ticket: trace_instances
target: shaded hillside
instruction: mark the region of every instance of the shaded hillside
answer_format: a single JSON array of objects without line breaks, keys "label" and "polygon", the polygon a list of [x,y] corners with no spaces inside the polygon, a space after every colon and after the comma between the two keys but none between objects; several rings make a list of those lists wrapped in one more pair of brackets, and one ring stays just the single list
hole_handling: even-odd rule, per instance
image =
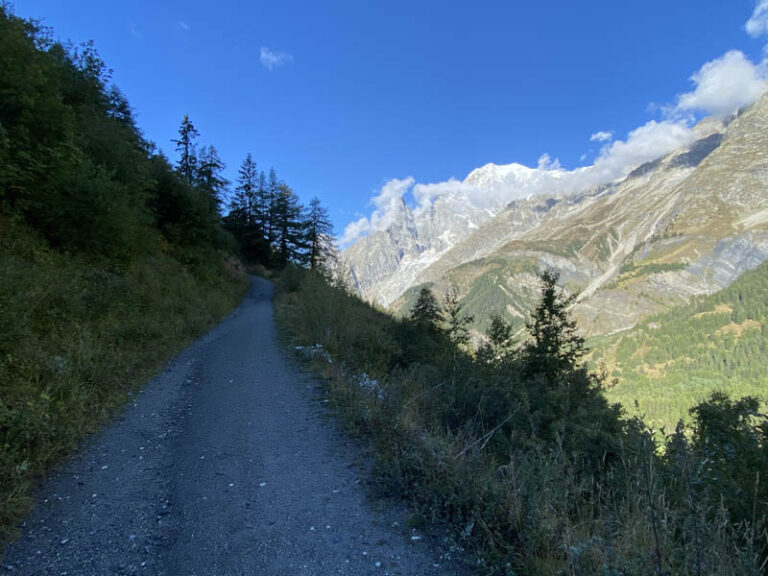
[{"label": "shaded hillside", "polygon": [[187,179],[141,135],[126,99],[108,80],[108,71],[91,44],[70,48],[54,41],[49,31],[12,15],[6,5],[0,5],[0,327],[0,544],[29,505],[28,492],[45,471],[119,408],[177,349],[217,321],[237,303],[247,284],[237,261],[227,251],[235,244],[219,224],[218,189],[210,184],[211,169],[202,165],[194,180]]},{"label": "shaded hillside", "polygon": [[607,375],[587,370],[581,361],[584,346],[568,310],[571,298],[556,286],[556,273],[547,270],[540,279],[523,345],[511,351],[505,329],[496,322],[496,338],[478,355],[466,353],[465,310],[450,301],[441,310],[427,290],[420,292],[406,319],[394,319],[314,274],[290,268],[279,284],[275,313],[285,335],[325,378],[328,401],[354,432],[369,440],[376,455],[379,485],[410,500],[417,521],[441,520],[451,527],[456,541],[488,574],[514,574],[755,575],[763,574],[768,547],[754,535],[765,533],[768,489],[760,480],[767,463],[768,426],[757,399],[712,395],[693,408],[692,422],[667,438],[659,438],[639,419],[624,419],[620,406],[609,403],[604,395]]}]

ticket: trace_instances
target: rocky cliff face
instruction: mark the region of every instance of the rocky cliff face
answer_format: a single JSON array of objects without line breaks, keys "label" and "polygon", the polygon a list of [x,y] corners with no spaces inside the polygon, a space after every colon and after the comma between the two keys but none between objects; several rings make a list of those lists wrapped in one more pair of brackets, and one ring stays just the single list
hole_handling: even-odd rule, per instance
[{"label": "rocky cliff face", "polygon": [[360,239],[343,253],[349,266],[355,289],[366,299],[387,306],[412,285],[420,273],[470,236],[502,210],[505,205],[497,189],[521,188],[536,178],[541,178],[544,172],[516,164],[501,166],[490,164],[471,172],[454,193],[443,194],[426,206],[412,208],[402,201],[392,224],[387,228]]},{"label": "rocky cliff face", "polygon": [[[768,95],[727,123],[707,119],[694,129],[698,139],[689,146],[636,168],[624,180],[577,194],[565,195],[540,194],[505,205],[478,207],[466,198],[444,197],[434,201],[433,210],[418,214],[403,206],[410,226],[401,225],[363,240],[345,252],[361,295],[395,309],[408,308],[410,289],[423,284],[433,285],[438,294],[454,284],[478,318],[499,312],[518,323],[527,314],[536,288],[536,273],[543,265],[559,268],[565,286],[580,293],[576,311],[586,332],[594,335],[626,329],[643,318],[688,301],[692,295],[716,292],[768,258]],[[484,188],[492,198],[494,188],[516,182],[522,187],[536,180],[536,189],[546,191],[546,178],[557,178],[556,172],[489,165],[470,174],[463,184]]]}]

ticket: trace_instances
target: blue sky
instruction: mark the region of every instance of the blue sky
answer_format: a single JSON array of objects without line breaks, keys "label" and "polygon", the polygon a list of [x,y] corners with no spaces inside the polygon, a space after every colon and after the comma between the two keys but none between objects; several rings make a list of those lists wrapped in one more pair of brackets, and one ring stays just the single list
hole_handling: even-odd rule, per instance
[{"label": "blue sky", "polygon": [[[157,1],[97,2],[90,0],[18,0],[15,5],[17,15],[44,19],[60,39],[93,40],[135,110],[145,135],[172,156],[172,140],[182,116],[187,112],[201,133],[200,144],[215,144],[227,164],[230,178],[249,151],[263,170],[271,166],[307,201],[316,194],[329,209],[339,234],[348,223],[372,212],[371,200],[390,179],[412,177],[421,184],[463,178],[473,169],[489,162],[503,164],[518,162],[535,168],[544,152],[568,169],[593,163],[614,138],[621,144],[632,130],[682,111],[680,95],[687,93],[694,99],[685,112],[697,116],[717,108],[690,78],[709,61],[738,71],[723,81],[731,84],[765,79],[764,51],[768,0],[686,0],[509,2],[356,1],[312,2]],[[734,49],[742,55],[723,62],[723,56]],[[374,229],[368,217],[360,230]],[[750,35],[744,27],[753,15]],[[589,139],[602,131],[603,140]]]}]

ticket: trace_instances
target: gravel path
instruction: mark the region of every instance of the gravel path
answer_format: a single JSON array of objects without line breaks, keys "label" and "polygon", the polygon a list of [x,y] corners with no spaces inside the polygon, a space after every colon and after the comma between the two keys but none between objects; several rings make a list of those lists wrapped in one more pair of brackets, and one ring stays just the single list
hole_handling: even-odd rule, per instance
[{"label": "gravel path", "polygon": [[244,302],[228,319],[179,355],[164,373],[151,382],[115,423],[87,443],[79,454],[53,475],[39,493],[39,505],[22,526],[22,537],[7,548],[2,564],[7,573],[36,575],[85,575],[130,574],[196,576],[362,574],[467,574],[440,547],[437,538],[404,528],[403,512],[391,503],[368,501],[364,485],[367,467],[354,442],[332,428],[318,399],[317,383],[286,360],[278,347],[273,324],[272,285],[257,278]]}]

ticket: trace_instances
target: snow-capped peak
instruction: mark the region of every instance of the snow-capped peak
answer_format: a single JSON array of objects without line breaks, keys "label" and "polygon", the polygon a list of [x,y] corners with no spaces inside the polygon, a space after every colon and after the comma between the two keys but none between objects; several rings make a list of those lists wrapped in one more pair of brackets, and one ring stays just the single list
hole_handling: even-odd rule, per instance
[{"label": "snow-capped peak", "polygon": [[533,178],[540,172],[538,169],[530,168],[518,163],[513,163],[505,165],[500,165],[489,163],[482,167],[472,170],[465,179],[463,183],[479,188],[486,188],[501,184],[510,179],[518,183],[525,182]]}]

